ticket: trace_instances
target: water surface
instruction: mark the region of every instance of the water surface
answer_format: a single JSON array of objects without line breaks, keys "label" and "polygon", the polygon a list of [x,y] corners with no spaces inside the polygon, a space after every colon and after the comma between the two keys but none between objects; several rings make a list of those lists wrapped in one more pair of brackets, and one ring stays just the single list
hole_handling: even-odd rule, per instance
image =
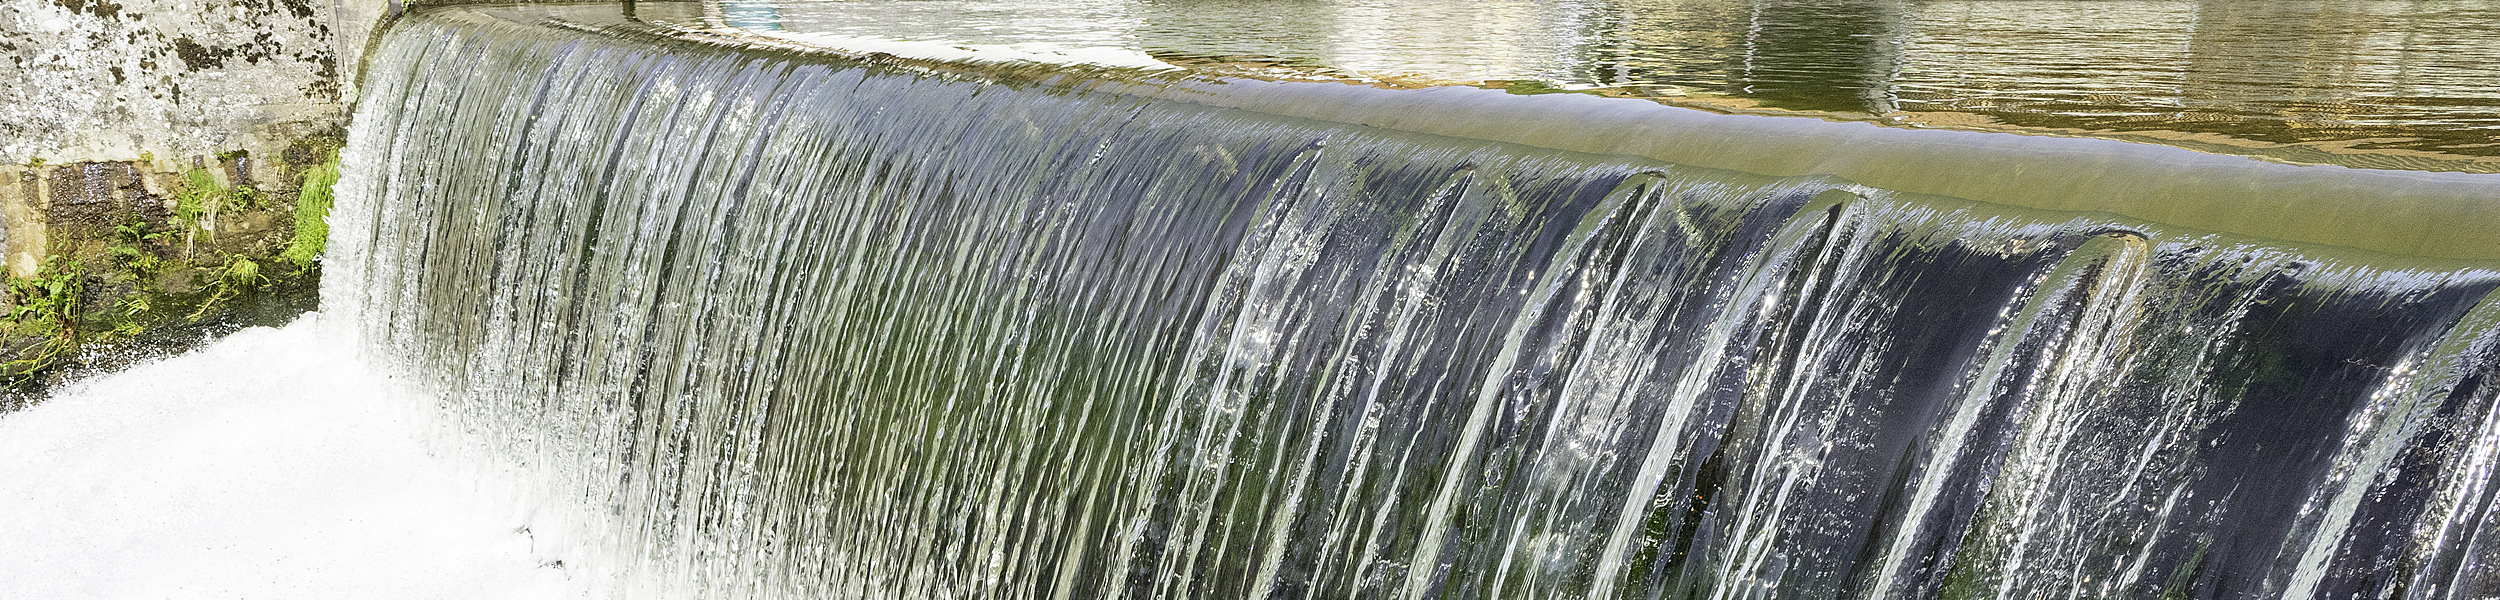
[{"label": "water surface", "polygon": [[1799,113],[1893,124],[2119,137],[2300,162],[2390,168],[2490,172],[2500,168],[2500,93],[2491,68],[2500,56],[2500,2],[1879,1],[1673,0],[1439,2],[1427,0],[1377,0],[1242,2],[1219,0],[869,0],[830,2],[712,2],[672,20],[702,26],[987,44],[1131,47],[1171,62],[1235,74],[1330,77],[1404,85],[1467,83],[1526,91],[1579,90],[1730,111]]}]

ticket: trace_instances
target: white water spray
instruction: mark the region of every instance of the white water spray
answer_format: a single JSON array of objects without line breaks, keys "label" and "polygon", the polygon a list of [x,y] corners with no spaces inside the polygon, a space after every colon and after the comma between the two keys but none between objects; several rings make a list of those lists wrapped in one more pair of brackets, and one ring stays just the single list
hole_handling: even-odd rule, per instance
[{"label": "white water spray", "polygon": [[318,313],[280,329],[250,328],[193,352],[67,387],[44,403],[0,417],[0,596],[14,599],[181,598],[555,598],[570,590],[563,568],[531,552],[531,537],[517,529],[510,506],[477,479],[425,451],[416,414],[388,398],[383,380],[316,336]]}]

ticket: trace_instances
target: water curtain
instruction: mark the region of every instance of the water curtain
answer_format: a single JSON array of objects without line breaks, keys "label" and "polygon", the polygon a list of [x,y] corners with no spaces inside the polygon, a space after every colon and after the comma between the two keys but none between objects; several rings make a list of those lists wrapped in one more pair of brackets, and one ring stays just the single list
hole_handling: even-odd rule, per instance
[{"label": "water curtain", "polygon": [[671,42],[643,31],[549,26],[444,9],[411,15],[379,47],[346,158],[323,302],[478,458],[528,483],[534,535],[608,590],[636,598],[1609,598],[2470,597],[2494,592],[2492,530],[2500,416],[2494,409],[2500,278],[2484,266],[2277,243],[2091,214],[2029,210],[1870,187],[1831,177],[1775,177],[1307,119],[815,54]]}]

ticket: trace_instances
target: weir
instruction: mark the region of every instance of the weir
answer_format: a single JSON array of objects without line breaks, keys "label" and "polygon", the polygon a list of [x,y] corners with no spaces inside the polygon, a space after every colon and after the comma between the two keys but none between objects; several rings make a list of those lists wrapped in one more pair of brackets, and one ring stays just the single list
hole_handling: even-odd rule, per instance
[{"label": "weir", "polygon": [[[534,535],[606,592],[634,598],[1598,598],[2479,597],[2497,592],[2493,472],[2500,463],[2500,301],[2493,301],[2492,176],[2295,167],[2103,141],[1892,130],[1480,94],[959,64],[734,43],[690,31],[534,9],[415,10],[380,42],[344,157],[322,303],[483,462],[528,482]],[[1638,123],[1679,137],[1641,141],[1616,126],[1565,131],[1575,113],[1594,123]]]}]

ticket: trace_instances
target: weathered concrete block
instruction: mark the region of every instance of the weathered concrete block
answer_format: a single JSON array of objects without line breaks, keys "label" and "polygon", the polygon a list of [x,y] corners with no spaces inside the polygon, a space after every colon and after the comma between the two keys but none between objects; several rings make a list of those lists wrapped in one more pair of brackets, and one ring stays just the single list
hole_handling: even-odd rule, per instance
[{"label": "weathered concrete block", "polygon": [[275,160],[307,138],[340,130],[355,96],[354,75],[371,33],[391,5],[384,0],[0,0],[0,81],[0,162],[0,203],[11,275],[26,276],[39,264],[53,238],[46,229],[109,206],[167,194],[171,177],[199,158],[241,151],[254,159],[233,162],[240,171],[220,174],[228,183],[265,182],[292,189],[286,165],[308,161]]}]

